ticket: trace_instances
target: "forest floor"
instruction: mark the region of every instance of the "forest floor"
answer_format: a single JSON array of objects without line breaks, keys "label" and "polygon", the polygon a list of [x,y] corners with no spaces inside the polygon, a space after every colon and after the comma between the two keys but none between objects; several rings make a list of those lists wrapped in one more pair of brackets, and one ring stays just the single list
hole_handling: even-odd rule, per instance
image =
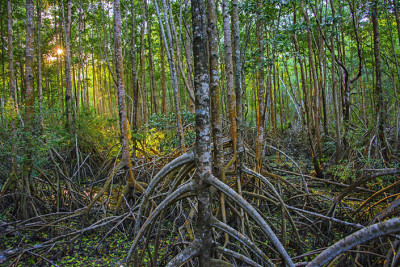
[{"label": "forest floor", "polygon": [[[98,204],[90,213],[85,224],[82,224],[82,217],[74,216],[74,210],[59,212],[30,220],[16,220],[11,216],[12,210],[4,211],[0,217],[0,266],[120,266],[133,241],[132,229],[136,214],[132,211],[117,216],[111,212],[123,187],[123,180],[120,174],[114,185],[98,200]],[[357,180],[359,171],[367,165],[360,165],[360,161],[343,161],[336,166],[331,158],[325,161],[325,177],[321,179],[314,177],[310,152],[300,136],[288,135],[279,139],[271,137],[264,159],[265,165],[269,172],[282,178],[299,188],[302,188],[302,179],[307,180],[308,194],[296,194],[279,182],[271,180],[287,205],[295,206],[319,214],[326,214],[336,197],[344,188]],[[356,230],[341,223],[346,222],[355,225],[359,224],[366,225],[380,212],[390,205],[391,199],[384,195],[379,196],[365,209],[354,213],[371,194],[395,182],[395,177],[385,176],[369,181],[362,185],[362,190],[352,192],[344,198],[336,215],[339,223],[332,223],[305,214],[295,218],[303,247],[299,248],[291,233],[280,233],[285,238],[289,253],[295,261],[310,261],[323,249]],[[187,232],[182,235],[178,227],[184,223],[181,215],[188,207],[179,207],[163,220],[161,237],[156,262],[145,253],[141,261],[143,266],[164,266],[176,251],[178,244],[185,243],[189,238]],[[176,157],[176,152],[159,157],[156,153],[154,149],[151,155],[134,169],[138,181],[153,176],[166,163]],[[271,206],[253,199],[253,204],[269,217],[274,228],[278,230],[281,226],[281,213]],[[80,187],[86,195],[92,198],[100,191],[103,178],[94,183],[82,183]],[[148,246],[139,245],[138,252],[154,250],[154,234],[152,232]],[[54,195],[47,195],[47,205],[57,205]],[[379,265],[383,262],[382,255],[372,252],[379,256],[373,261]],[[248,190],[255,190],[254,185],[250,184]],[[278,264],[281,259],[271,259]],[[257,241],[259,245],[263,246],[262,241]],[[70,217],[64,221],[63,216]],[[137,192],[136,197],[141,197]]]}]

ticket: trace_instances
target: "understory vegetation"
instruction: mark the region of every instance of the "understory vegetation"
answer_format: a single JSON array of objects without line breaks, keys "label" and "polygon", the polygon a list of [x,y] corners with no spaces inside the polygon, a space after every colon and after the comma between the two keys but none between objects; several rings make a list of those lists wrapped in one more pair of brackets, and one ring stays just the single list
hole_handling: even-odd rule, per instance
[{"label": "understory vegetation", "polygon": [[[120,153],[118,142],[117,120],[112,117],[102,117],[94,114],[93,110],[81,111],[77,121],[76,136],[68,135],[63,126],[51,122],[59,119],[44,114],[44,126],[33,133],[21,128],[14,137],[10,128],[4,126],[0,133],[2,140],[14,140],[10,142],[3,142],[1,148],[1,177],[3,191],[7,177],[21,177],[23,169],[11,174],[13,155],[18,154],[18,166],[25,166],[29,153],[35,156],[30,164],[32,181],[32,204],[35,209],[35,215],[28,219],[21,218],[23,200],[16,189],[20,186],[17,178],[10,186],[15,193],[3,194],[1,201],[1,257],[3,264],[19,266],[25,264],[40,266],[44,265],[73,266],[120,266],[134,238],[132,234],[136,215],[141,200],[139,192],[135,192],[129,203],[129,210],[116,215],[113,210],[122,191],[126,172],[115,169],[118,164]],[[300,261],[308,262],[324,248],[359,229],[394,213],[393,204],[399,195],[396,176],[383,174],[379,177],[373,177],[344,196],[329,216],[329,211],[335,203],[335,199],[347,188],[369,173],[374,174],[377,169],[399,168],[396,163],[386,164],[376,153],[368,155],[369,138],[364,132],[365,140],[357,139],[349,152],[349,157],[335,164],[334,151],[328,141],[324,148],[325,178],[316,178],[311,162],[311,155],[301,129],[295,126],[288,129],[282,129],[278,135],[267,135],[267,144],[263,161],[267,169],[262,172],[271,181],[290,214],[284,214],[276,196],[271,195],[270,188],[260,185],[248,175],[244,175],[243,194],[263,215],[282,239],[290,254]],[[153,114],[148,123],[131,136],[131,144],[136,143],[136,151],[134,172],[137,180],[147,185],[158,171],[179,155],[179,141],[173,125],[174,115],[167,116]],[[193,236],[190,224],[194,219],[192,210],[195,206],[193,200],[181,201],[167,210],[158,223],[160,228],[139,244],[138,252],[144,254],[141,262],[145,265],[165,265]],[[376,240],[337,259],[340,265],[345,265],[356,257],[381,266],[385,261],[389,243]],[[251,166],[254,162],[253,145],[255,126],[248,125],[245,129],[246,163]],[[184,118],[186,146],[190,149],[194,141],[193,127],[194,115],[186,112]],[[254,242],[264,250],[270,248],[268,242],[258,238],[260,229],[246,220]],[[109,175],[114,175],[110,186],[86,214],[81,213],[100,191]],[[170,175],[184,175],[183,179],[191,179],[195,171],[188,169],[187,163],[173,171]],[[227,205],[227,219],[230,225],[240,225],[235,213],[240,212],[233,206]],[[169,186],[171,177],[158,186],[156,202]],[[231,182],[235,177],[232,167],[227,169],[226,179]],[[226,165],[232,152],[229,146],[224,149],[227,156]],[[220,245],[224,245],[224,236],[216,232]],[[153,253],[157,245],[157,257],[148,255]],[[214,213],[218,213],[219,206],[214,206]],[[16,147],[16,152],[12,152],[11,143]],[[4,112],[4,119],[12,114]],[[240,245],[233,240],[231,246]],[[288,221],[288,215],[293,221],[293,225]],[[275,258],[275,263],[279,264],[279,258]]]}]

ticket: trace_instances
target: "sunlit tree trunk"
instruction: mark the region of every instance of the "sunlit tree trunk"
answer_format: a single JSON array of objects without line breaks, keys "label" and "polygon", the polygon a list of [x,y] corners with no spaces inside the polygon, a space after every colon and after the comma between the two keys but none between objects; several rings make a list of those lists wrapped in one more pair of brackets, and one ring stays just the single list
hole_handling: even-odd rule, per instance
[{"label": "sunlit tree trunk", "polygon": [[128,121],[126,113],[125,94],[124,74],[123,65],[122,51],[121,30],[121,24],[120,1],[116,0],[114,2],[114,33],[115,53],[116,75],[118,95],[119,119],[120,126],[121,154],[121,164],[126,167],[128,173],[127,184],[124,190],[122,195],[121,195],[115,208],[115,211],[119,211],[118,210],[125,199],[135,187],[139,192],[144,192],[143,187],[139,184],[135,180],[132,168],[133,168],[129,151],[129,132]]},{"label": "sunlit tree trunk", "polygon": [[26,119],[26,123],[32,131],[33,121],[34,97],[34,81],[33,64],[34,58],[33,60],[34,54],[34,38],[33,34],[34,28],[34,5],[33,0],[26,0],[26,12],[27,16],[26,23],[26,45],[25,49],[26,53],[25,72],[25,84],[26,90],[25,97]]},{"label": "sunlit tree trunk", "polygon": [[[79,10],[78,39],[79,39],[78,44],[79,53],[78,72],[78,80],[79,86],[81,89],[81,102],[82,106],[87,106],[86,91],[85,79],[84,64],[84,55],[82,49],[82,26],[83,20],[82,16],[83,12],[82,4],[82,0],[80,0],[79,3]],[[82,76],[83,79],[81,79],[81,74]]]},{"label": "sunlit tree trunk", "polygon": [[257,3],[257,9],[258,7],[256,26],[257,46],[258,52],[257,61],[258,73],[257,71],[258,78],[257,97],[258,101],[257,122],[256,153],[255,171],[260,173],[262,165],[262,156],[264,144],[264,126],[265,122],[266,102],[264,71],[264,33],[264,26],[262,20],[262,16],[261,12],[262,6],[262,1],[258,0]]},{"label": "sunlit tree trunk", "polygon": [[[131,38],[131,60],[132,68],[131,72],[132,76],[132,93],[131,95],[132,99],[132,103],[131,126],[133,132],[135,133],[138,129],[137,120],[138,95],[138,82],[137,78],[136,59],[136,32],[135,15],[134,2],[135,1],[131,0],[131,14],[132,18],[131,25],[131,29],[132,33]],[[134,140],[132,156],[135,157],[136,155],[136,143]]]},{"label": "sunlit tree trunk", "polygon": [[160,50],[161,70],[161,84],[162,96],[162,100],[161,104],[162,114],[167,114],[168,110],[167,103],[167,97],[166,84],[165,65],[165,48],[163,42],[162,34],[160,29],[159,35],[160,39]]},{"label": "sunlit tree trunk", "polygon": [[151,113],[158,113],[158,109],[156,92],[155,83],[154,68],[153,59],[152,44],[152,40],[151,36],[152,32],[151,27],[152,27],[151,20],[149,15],[149,13],[147,17],[148,21],[148,52],[148,57],[150,70],[150,82],[151,102]]},{"label": "sunlit tree trunk", "polygon": [[[13,54],[13,46],[12,41],[13,43],[12,14],[12,7],[11,0],[7,0],[7,7],[8,29],[8,39],[7,37],[8,44],[8,48],[9,70],[9,81],[10,95],[10,99],[12,104],[14,115],[18,110],[17,93],[15,83],[14,69]],[[13,155],[12,160],[12,172],[15,173],[17,169],[17,163],[16,148],[13,143],[12,150]],[[14,138],[17,138],[16,127],[16,121],[14,118],[11,123]]]},{"label": "sunlit tree trunk", "polygon": [[225,69],[226,77],[227,108],[229,121],[230,123],[230,133],[232,140],[233,150],[234,156],[236,156],[237,140],[236,114],[234,85],[233,64],[232,51],[231,32],[230,27],[229,8],[227,0],[222,0],[223,21],[224,43]]},{"label": "sunlit tree trunk", "polygon": [[[180,112],[180,106],[179,87],[176,70],[175,65],[173,58],[174,53],[173,52],[173,45],[171,32],[168,20],[168,17],[164,13],[165,22],[165,26],[166,30],[164,30],[163,22],[162,21],[157,0],[155,0],[156,13],[158,18],[164,43],[166,50],[170,71],[171,76],[173,93],[174,97],[175,110],[177,119],[177,130],[180,137],[180,141],[182,152],[186,151],[184,140],[184,134],[183,130],[181,117]],[[166,34],[169,38],[167,40]]]},{"label": "sunlit tree trunk", "polygon": [[141,40],[140,61],[140,75],[141,73],[140,80],[140,102],[141,106],[140,110],[141,114],[141,124],[145,124],[147,121],[147,99],[146,88],[146,84],[145,57],[145,40],[146,18],[146,13],[147,5],[146,1],[148,0],[143,0],[142,3],[142,9],[141,36]]},{"label": "sunlit tree trunk", "polygon": [[[38,88],[38,97],[39,107],[40,111],[41,111],[43,100],[42,76],[42,65],[41,44],[41,26],[42,18],[41,14],[42,2],[43,1],[39,0],[37,2],[37,42],[38,40],[37,47],[37,58],[38,70],[37,68],[38,74],[37,72],[38,78],[37,77],[38,85],[37,83]],[[39,114],[40,124],[41,126],[43,123],[42,119],[42,114]]]},{"label": "sunlit tree trunk", "polygon": [[[164,9],[164,14],[165,18],[169,17],[171,32],[173,33],[173,38],[175,39],[176,49],[176,59],[181,76],[187,91],[189,95],[190,100],[189,102],[191,112],[194,112],[194,95],[192,82],[190,78],[185,75],[182,64],[181,47],[180,40],[178,39],[177,30],[176,30],[173,18],[171,6],[169,1],[162,0],[163,5]],[[166,12],[168,9],[168,12],[169,16],[168,16]]]},{"label": "sunlit tree trunk", "polygon": [[92,66],[93,84],[93,92],[92,90],[93,98],[93,107],[95,114],[97,111],[97,99],[96,94],[97,90],[96,71],[95,63],[94,58],[94,49],[92,45]]},{"label": "sunlit tree trunk", "polygon": [[72,0],[67,0],[67,15],[65,19],[65,15],[63,1],[62,2],[63,21],[64,27],[65,49],[65,71],[66,87],[65,96],[66,114],[67,120],[66,124],[68,129],[72,132],[76,131],[75,130],[75,117],[74,102],[72,96],[72,91],[71,68],[71,50],[70,46],[71,26],[71,16]]}]

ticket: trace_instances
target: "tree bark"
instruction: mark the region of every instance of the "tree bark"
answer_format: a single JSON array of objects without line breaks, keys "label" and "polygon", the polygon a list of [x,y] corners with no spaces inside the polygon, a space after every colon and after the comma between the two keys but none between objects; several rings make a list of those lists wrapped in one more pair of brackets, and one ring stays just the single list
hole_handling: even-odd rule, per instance
[{"label": "tree bark", "polygon": [[34,28],[34,5],[33,0],[27,0],[26,3],[27,20],[26,21],[26,49],[25,78],[25,85],[26,91],[25,96],[26,118],[26,122],[32,129],[33,120],[34,98],[34,81],[33,68],[34,46],[34,38],[33,34]]},{"label": "tree bark", "polygon": [[[10,98],[12,102],[13,112],[17,112],[18,108],[17,93],[15,83],[14,69],[13,58],[13,50],[12,37],[13,33],[12,24],[12,9],[11,0],[7,0],[7,7],[8,29],[8,39],[7,37],[8,45],[9,70],[9,80],[10,94]],[[13,144],[12,149],[13,158],[12,156],[12,172],[15,173],[17,169],[17,165],[16,148]],[[13,137],[17,139],[16,126],[16,120],[12,120],[12,125]]]},{"label": "tree bark", "polygon": [[379,18],[378,9],[379,0],[373,0],[371,3],[371,18],[373,26],[374,55],[375,63],[375,73],[376,77],[375,92],[376,98],[377,98],[375,107],[377,115],[377,121],[378,139],[383,153],[384,160],[388,161],[390,152],[386,142],[385,129],[384,131],[386,117],[387,115],[385,111],[383,95],[384,94],[382,86],[382,70],[381,63],[380,46],[379,25],[378,16]]},{"label": "tree bark", "polygon": [[[300,67],[301,81],[304,100],[303,98],[305,113],[304,119],[307,127],[307,134],[312,154],[313,163],[315,172],[316,172],[317,177],[322,178],[323,174],[318,161],[316,154],[312,136],[312,125],[310,121],[312,120],[312,117],[310,109],[308,90],[306,84],[306,76],[303,65],[302,59],[300,56],[298,59]],[[294,33],[293,38],[293,42],[295,47],[295,51],[300,55],[300,51],[298,46],[297,37],[296,33]],[[296,22],[296,11],[295,11],[293,19],[293,23],[295,26]],[[294,8],[296,8],[295,3],[294,4]]]},{"label": "tree bark", "polygon": [[[41,12],[42,1],[38,0],[37,3],[37,17],[38,15],[37,22],[37,42],[38,40],[37,48],[38,56],[37,54],[38,64],[38,85],[37,83],[38,89],[38,93],[39,109],[41,109],[43,100],[42,78],[42,71],[41,56],[42,58],[41,51],[41,23],[42,19]],[[42,120],[41,113],[40,115],[40,120]]]},{"label": "tree bark", "polygon": [[[180,113],[180,109],[181,105],[180,106],[179,87],[178,82],[175,65],[173,58],[173,45],[171,32],[168,21],[168,17],[164,14],[165,20],[166,31],[164,31],[164,27],[162,21],[157,0],[154,0],[155,5],[156,9],[156,12],[159,22],[164,43],[166,49],[167,57],[169,64],[174,98],[176,117],[177,115],[177,130],[179,134],[182,152],[183,154],[186,150],[184,140],[184,134],[183,130],[181,117]],[[166,33],[168,37],[167,41]]]},{"label": "tree bark", "polygon": [[261,20],[262,15],[261,13],[262,5],[262,1],[258,0],[257,5],[258,10],[257,15],[256,28],[258,56],[257,57],[258,77],[257,100],[258,98],[257,125],[256,150],[255,171],[260,173],[262,165],[262,156],[264,144],[264,126],[265,122],[266,100],[265,91],[264,64],[264,30],[263,23]]},{"label": "tree bark", "polygon": [[[33,119],[34,101],[34,80],[33,69],[34,47],[34,5],[33,0],[26,0],[26,49],[25,78],[26,93],[25,96],[25,123],[27,127],[27,133],[33,133],[33,125],[34,117]],[[29,177],[30,175],[32,160],[32,154],[33,152],[30,145],[31,140],[25,137],[25,142],[29,145],[25,146],[27,158],[24,162],[23,171],[23,178],[24,178],[22,190],[23,190],[21,201],[22,216],[24,219],[31,218],[36,210],[33,204],[31,196],[31,185]]]},{"label": "tree bark", "polygon": [[236,116],[235,97],[234,84],[233,65],[232,50],[231,33],[230,26],[229,9],[227,0],[222,0],[223,21],[224,43],[225,64],[226,80],[227,102],[227,106],[228,114],[230,125],[230,132],[232,140],[233,148],[233,152],[236,157],[237,145],[237,137]]},{"label": "tree bark", "polygon": [[162,0],[164,9],[164,15],[167,20],[167,17],[166,10],[168,10],[169,16],[170,21],[171,31],[173,34],[173,38],[175,39],[176,49],[176,58],[178,66],[178,68],[181,74],[182,79],[189,95],[190,101],[189,100],[190,110],[192,112],[194,112],[194,95],[193,90],[192,79],[189,78],[191,77],[186,77],[185,72],[184,74],[181,58],[182,58],[181,53],[181,47],[180,42],[178,38],[177,33],[174,22],[170,3],[169,1],[167,5],[165,0]]},{"label": "tree bark", "polygon": [[[131,26],[132,29],[131,44],[132,78],[132,106],[131,123],[131,127],[134,134],[137,131],[138,127],[137,122],[137,118],[138,96],[138,82],[137,78],[136,59],[136,35],[135,31],[136,31],[134,2],[135,1],[131,0],[131,13],[132,17]],[[135,143],[134,141],[132,154],[134,158],[136,155],[136,142]]]},{"label": "tree bark", "polygon": [[161,107],[162,111],[162,114],[167,114],[168,110],[167,103],[167,97],[166,84],[165,65],[165,53],[164,49],[165,49],[163,42],[162,34],[160,29],[159,35],[160,39],[160,46],[161,74],[161,79],[162,99]]},{"label": "tree bark", "polygon": [[146,18],[146,7],[147,5],[146,0],[142,0],[142,13],[141,34],[141,40],[140,61],[140,71],[141,75],[140,88],[139,87],[141,98],[141,121],[144,125],[147,121],[147,96],[145,86],[146,88],[145,78],[146,80],[145,74],[146,76],[145,67],[145,40]]},{"label": "tree bark", "polygon": [[71,16],[72,0],[67,0],[67,16],[65,20],[63,0],[62,3],[63,21],[64,27],[65,49],[65,73],[66,85],[65,98],[66,112],[67,120],[66,124],[67,128],[71,133],[75,131],[75,115],[74,102],[72,96],[72,91],[71,68],[71,50],[70,46],[71,26]]},{"label": "tree bark", "polygon": [[119,119],[120,128],[121,152],[121,162],[126,168],[128,172],[127,184],[122,195],[121,195],[115,208],[116,213],[127,195],[135,188],[141,192],[145,192],[144,191],[143,187],[137,183],[134,177],[132,169],[133,167],[130,156],[129,151],[129,132],[128,121],[126,113],[125,94],[124,74],[123,65],[122,49],[121,32],[121,24],[120,1],[116,0],[114,2],[114,33],[115,53],[116,75],[118,95]]},{"label": "tree bark", "polygon": [[210,266],[211,261],[212,235],[211,221],[212,219],[211,208],[210,191],[209,184],[205,181],[207,176],[211,173],[211,143],[210,120],[210,94],[207,55],[208,57],[207,48],[206,17],[205,5],[203,0],[192,0],[193,45],[194,57],[194,85],[195,91],[196,127],[195,159],[197,170],[196,181],[199,186],[198,193],[198,214],[197,223],[198,231],[196,237],[201,246],[199,254],[199,264],[201,267]]},{"label": "tree bark", "polygon": [[150,77],[151,105],[151,112],[156,114],[158,113],[158,109],[156,92],[155,84],[154,69],[153,58],[152,45],[151,32],[152,34],[151,27],[151,20],[149,14],[147,14],[148,28],[148,54],[149,52],[148,56],[150,71]]}]

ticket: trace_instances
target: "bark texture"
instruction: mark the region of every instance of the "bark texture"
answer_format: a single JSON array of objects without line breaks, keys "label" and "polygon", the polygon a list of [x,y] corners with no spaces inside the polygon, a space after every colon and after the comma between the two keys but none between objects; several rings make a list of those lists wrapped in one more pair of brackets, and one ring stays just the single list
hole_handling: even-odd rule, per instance
[{"label": "bark texture", "polygon": [[211,260],[210,256],[212,244],[211,220],[212,218],[211,210],[210,191],[209,185],[206,180],[207,175],[211,175],[211,142],[210,119],[210,93],[208,69],[207,54],[206,11],[205,10],[205,5],[203,0],[192,0],[193,45],[194,63],[194,77],[195,99],[196,121],[196,134],[195,155],[197,171],[196,181],[198,185],[198,214],[197,225],[198,229],[196,237],[196,241],[200,244],[199,260],[200,266],[210,266]]},{"label": "bark texture", "polygon": [[115,209],[118,210],[122,202],[127,195],[135,188],[139,190],[140,192],[144,192],[143,186],[137,183],[133,175],[131,158],[129,152],[129,132],[128,121],[126,113],[125,92],[124,77],[123,62],[122,53],[121,30],[121,22],[120,1],[116,0],[114,2],[114,33],[115,53],[116,75],[118,94],[119,119],[120,121],[120,130],[121,134],[120,138],[121,142],[121,152],[122,158],[121,163],[127,168],[128,174],[127,184],[122,195],[119,199]]}]

